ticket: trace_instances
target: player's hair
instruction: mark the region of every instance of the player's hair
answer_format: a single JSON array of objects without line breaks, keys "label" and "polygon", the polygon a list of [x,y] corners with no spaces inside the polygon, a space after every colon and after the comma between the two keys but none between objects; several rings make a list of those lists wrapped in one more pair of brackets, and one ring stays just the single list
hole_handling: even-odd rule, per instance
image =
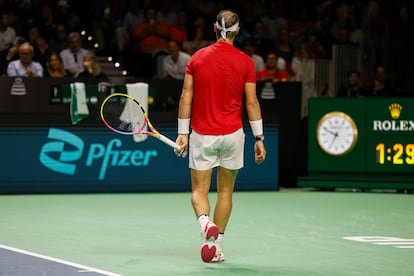
[{"label": "player's hair", "polygon": [[[223,10],[218,13],[216,20],[216,24],[218,29],[229,28],[239,23],[239,18],[237,14],[230,10]],[[237,30],[235,31],[226,31],[226,36],[224,37],[219,30],[218,33],[217,31],[217,37],[220,37],[232,39],[237,35]],[[223,23],[224,21],[224,25],[223,27]]]}]

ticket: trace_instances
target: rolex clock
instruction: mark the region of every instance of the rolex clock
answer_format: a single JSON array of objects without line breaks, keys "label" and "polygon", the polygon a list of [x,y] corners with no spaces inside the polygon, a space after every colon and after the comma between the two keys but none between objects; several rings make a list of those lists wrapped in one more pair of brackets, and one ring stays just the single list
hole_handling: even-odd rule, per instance
[{"label": "rolex clock", "polygon": [[329,155],[339,157],[345,155],[351,151],[354,147],[357,141],[358,137],[358,130],[356,125],[354,121],[350,116],[343,112],[333,111],[335,112],[330,112],[324,115],[319,121],[316,128],[316,139],[318,144],[322,151]]}]

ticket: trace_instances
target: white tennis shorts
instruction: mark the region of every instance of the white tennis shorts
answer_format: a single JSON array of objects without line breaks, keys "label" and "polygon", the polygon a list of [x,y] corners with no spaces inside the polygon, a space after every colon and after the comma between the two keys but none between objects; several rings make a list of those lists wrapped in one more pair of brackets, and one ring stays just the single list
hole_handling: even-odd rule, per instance
[{"label": "white tennis shorts", "polygon": [[230,134],[224,135],[202,135],[197,133],[193,130],[190,135],[189,146],[189,168],[196,170],[205,170],[220,166],[229,169],[234,170],[241,169],[244,165],[244,154],[245,134],[242,128]]}]

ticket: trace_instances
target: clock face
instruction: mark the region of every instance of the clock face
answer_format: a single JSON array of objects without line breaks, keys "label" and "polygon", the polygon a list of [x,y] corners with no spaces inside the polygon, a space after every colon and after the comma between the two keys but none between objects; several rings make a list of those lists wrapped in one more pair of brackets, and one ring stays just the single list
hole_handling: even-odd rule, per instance
[{"label": "clock face", "polygon": [[358,136],[358,131],[355,123],[350,116],[342,112],[331,112],[323,116],[318,123],[316,131],[317,141],[322,150],[326,153],[330,155],[337,156],[341,156],[346,154],[350,152],[356,144]]}]

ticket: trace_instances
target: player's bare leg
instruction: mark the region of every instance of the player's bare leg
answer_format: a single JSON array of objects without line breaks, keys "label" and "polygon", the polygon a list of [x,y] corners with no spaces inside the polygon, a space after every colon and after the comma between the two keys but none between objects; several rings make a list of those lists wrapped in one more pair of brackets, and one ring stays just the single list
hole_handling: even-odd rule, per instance
[{"label": "player's bare leg", "polygon": [[214,215],[214,221],[219,228],[220,233],[218,237],[215,242],[216,250],[215,256],[209,262],[222,262],[225,260],[224,255],[221,248],[221,242],[223,238],[226,227],[229,220],[232,209],[232,198],[235,182],[237,176],[238,170],[230,170],[219,166],[217,176],[217,186],[218,196],[215,208]]},{"label": "player's bare leg", "polygon": [[210,211],[210,205],[208,197],[208,192],[209,194],[212,173],[212,169],[207,170],[202,170],[204,171],[196,170],[191,170],[192,190],[192,195],[191,200],[194,211],[197,218],[201,215],[209,215]]},{"label": "player's bare leg", "polygon": [[199,223],[201,227],[202,243],[201,248],[201,257],[204,262],[209,262],[215,257],[216,253],[216,248],[215,241],[218,237],[219,233],[219,229],[214,223],[210,221],[209,215],[210,211],[210,205],[208,195],[210,188],[212,169],[210,169],[205,171],[191,170],[192,184],[192,195],[191,199],[193,208],[196,215]]},{"label": "player's bare leg", "polygon": [[235,182],[237,176],[238,170],[230,170],[219,166],[217,174],[217,186],[218,196],[214,212],[214,221],[219,228],[220,232],[224,233],[226,227],[232,210],[232,196],[234,188]]}]

